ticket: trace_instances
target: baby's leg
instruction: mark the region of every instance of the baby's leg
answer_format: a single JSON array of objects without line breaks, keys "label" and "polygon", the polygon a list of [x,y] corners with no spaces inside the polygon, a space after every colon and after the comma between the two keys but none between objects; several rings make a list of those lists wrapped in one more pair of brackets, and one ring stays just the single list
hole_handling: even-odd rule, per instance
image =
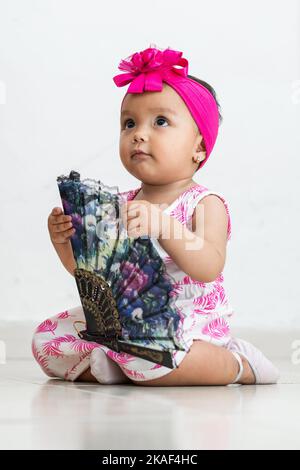
[{"label": "baby's leg", "polygon": [[69,381],[73,381],[89,368],[89,359],[91,352],[98,345],[95,343],[84,341],[80,339],[77,332],[86,328],[86,323],[81,305],[67,310],[47,319],[37,326],[32,339],[32,352],[36,360],[46,375],[53,377],[58,377]]},{"label": "baby's leg", "polygon": [[[178,386],[201,385],[227,385],[233,383],[239,371],[239,365],[235,356],[229,351],[223,347],[219,346],[200,340],[194,340],[190,350],[178,367],[166,375],[156,379],[144,381],[138,381],[132,380],[132,382],[138,385],[157,386]],[[244,372],[238,383],[251,384],[255,384],[255,377],[248,362],[243,357]]]},{"label": "baby's leg", "polygon": [[[131,382],[116,363],[106,356],[106,354],[100,346],[96,343],[82,340],[78,335],[78,331],[85,329],[86,325],[84,314],[81,306],[66,310],[66,311],[49,318],[36,327],[32,340],[32,351],[35,358],[44,372],[51,377],[58,377],[70,381],[79,381],[100,382],[101,384],[124,383]],[[90,364],[92,368],[93,374],[91,373]]]},{"label": "baby's leg", "polygon": [[113,384],[130,383],[131,381],[123,372],[120,367],[115,361],[108,357],[107,353],[100,347],[96,347],[98,348],[94,348],[90,355],[90,368],[81,374],[76,380],[83,381],[90,381],[94,382],[96,381],[102,384]]},{"label": "baby's leg", "polygon": [[92,375],[90,371],[90,366],[86,371],[81,374],[76,380],[76,381],[83,382],[98,382],[96,378]]},{"label": "baby's leg", "polygon": [[[96,377],[91,374],[91,371],[90,366],[86,371],[81,374],[76,380],[76,381],[83,382],[99,382],[96,378]],[[117,382],[111,382],[114,383],[118,384],[123,383],[131,383],[132,381],[126,375],[122,373],[122,381],[119,379],[115,381]],[[122,370],[119,367],[120,371]]]}]

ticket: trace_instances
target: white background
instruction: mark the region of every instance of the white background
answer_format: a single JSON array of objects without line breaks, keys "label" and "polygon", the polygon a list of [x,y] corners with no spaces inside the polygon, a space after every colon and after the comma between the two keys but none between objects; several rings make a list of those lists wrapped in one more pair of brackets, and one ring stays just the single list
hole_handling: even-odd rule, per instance
[{"label": "white background", "polygon": [[118,89],[111,78],[120,72],[117,65],[121,59],[155,44],[160,48],[170,47],[182,51],[189,62],[189,73],[210,83],[216,90],[224,120],[213,152],[203,169],[196,173],[195,181],[224,194],[230,208],[232,220],[232,238],[229,243],[224,274],[227,293],[236,313],[233,322],[236,326],[280,331],[284,329],[300,329],[299,288],[299,180],[300,136],[300,6],[297,0],[280,1],[262,0],[193,1],[171,0],[144,2],[140,0],[105,2],[96,1],[2,0],[0,5],[0,123],[1,193],[0,198],[1,276],[0,321],[40,321],[80,303],[74,278],[64,269],[50,241],[47,228],[47,218],[53,206],[61,205],[55,177],[75,169],[84,177],[94,177],[109,185],[118,185],[121,191],[138,187],[140,182],[127,173],[120,161],[118,148],[120,103],[127,87]]}]

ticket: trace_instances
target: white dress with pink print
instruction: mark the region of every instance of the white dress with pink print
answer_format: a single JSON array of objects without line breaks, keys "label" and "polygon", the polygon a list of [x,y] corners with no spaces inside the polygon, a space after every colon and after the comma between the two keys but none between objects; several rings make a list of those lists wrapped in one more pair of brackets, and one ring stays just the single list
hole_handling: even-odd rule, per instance
[{"label": "white dress with pink print", "polygon": [[[92,350],[96,347],[102,348],[107,355],[119,365],[126,376],[134,380],[139,381],[155,379],[171,372],[169,368],[123,352],[118,353],[101,344],[85,341],[79,338],[78,331],[87,328],[82,307],[78,306],[62,312],[42,322],[35,330],[32,341],[32,351],[35,358],[45,373],[51,377],[58,377],[68,380],[75,381],[89,366],[89,358]],[[164,262],[167,271],[174,280],[173,288],[176,293],[176,303],[181,315],[181,326],[186,343],[190,347],[194,340],[203,340],[219,346],[226,346],[231,338],[230,329],[228,321],[234,312],[227,298],[223,284],[224,280],[222,271],[213,282],[204,283],[193,279],[180,269],[155,238],[151,239]],[[164,212],[180,221],[184,225],[191,229],[192,216],[195,208],[201,199],[208,195],[213,194],[217,196],[223,201],[228,216],[227,241],[231,239],[231,221],[227,202],[221,194],[197,184],[181,194]],[[119,194],[126,200],[133,200],[142,187]],[[179,350],[172,352],[177,367],[188,352]]]}]

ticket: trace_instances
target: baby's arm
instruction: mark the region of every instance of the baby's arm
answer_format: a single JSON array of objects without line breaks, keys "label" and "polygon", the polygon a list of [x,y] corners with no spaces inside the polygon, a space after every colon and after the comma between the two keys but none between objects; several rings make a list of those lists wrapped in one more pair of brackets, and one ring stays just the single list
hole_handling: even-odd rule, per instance
[{"label": "baby's arm", "polygon": [[71,244],[71,242],[70,241],[65,244],[67,245],[52,243],[62,263],[68,272],[73,276],[74,276],[74,271],[76,267],[76,264],[74,259],[73,252]]},{"label": "baby's arm", "polygon": [[[226,255],[228,216],[224,204],[218,196],[212,195],[208,195],[202,199],[195,209],[192,220],[192,232],[175,218],[163,213],[162,216],[165,221],[162,225],[162,234],[158,240],[161,245],[179,267],[181,269],[194,279],[203,282],[213,282],[224,267]],[[170,232],[164,230],[164,226],[168,228],[168,223],[170,226]],[[182,235],[177,238],[173,237],[176,233]]]}]

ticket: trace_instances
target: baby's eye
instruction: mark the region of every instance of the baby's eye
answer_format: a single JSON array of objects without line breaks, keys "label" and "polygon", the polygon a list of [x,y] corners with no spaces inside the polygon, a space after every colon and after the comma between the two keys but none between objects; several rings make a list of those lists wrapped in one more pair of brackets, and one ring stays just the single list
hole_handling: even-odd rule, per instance
[{"label": "baby's eye", "polygon": [[168,122],[167,121],[164,117],[158,117],[158,120],[162,121],[161,120]]},{"label": "baby's eye", "polygon": [[[162,120],[167,122],[167,119],[163,117],[159,116],[157,119],[157,121],[161,121]],[[126,128],[126,124],[129,122],[135,122],[131,119],[129,119],[125,121],[123,125],[124,127],[125,128]],[[161,127],[163,126],[158,126]]]},{"label": "baby's eye", "polygon": [[124,128],[126,128],[126,123],[131,121],[133,120],[126,120],[123,125]]}]

